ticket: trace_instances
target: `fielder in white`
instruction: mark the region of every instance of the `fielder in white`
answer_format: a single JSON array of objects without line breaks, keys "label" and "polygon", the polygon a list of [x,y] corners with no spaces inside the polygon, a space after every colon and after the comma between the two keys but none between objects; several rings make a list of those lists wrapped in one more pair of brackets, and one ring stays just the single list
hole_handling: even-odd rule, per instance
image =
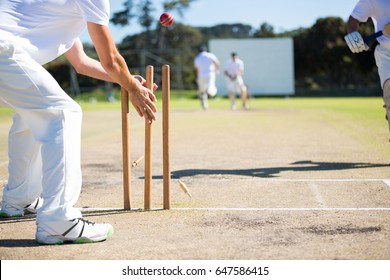
[{"label": "fielder in white", "polygon": [[[376,32],[384,29],[384,26],[390,22],[390,2],[387,0],[360,0],[354,8],[347,22],[347,29],[348,35],[345,36],[345,40],[352,52],[357,53],[369,50],[368,46],[364,41],[358,30],[360,22],[366,22],[368,18],[372,18]],[[386,119],[388,120],[389,128],[390,130],[390,52],[390,37],[385,35],[377,38],[378,44],[375,50],[375,58],[381,83],[383,90],[383,96],[386,108]]]},{"label": "fielder in white", "polygon": [[208,107],[208,98],[213,97],[217,94],[216,77],[219,73],[220,69],[220,63],[217,57],[213,54],[206,51],[206,46],[200,46],[198,55],[197,55],[194,60],[195,69],[197,77],[198,92],[202,107],[205,111]]},{"label": "fielder in white", "polygon": [[229,96],[231,103],[231,109],[236,110],[235,100],[236,98],[236,93],[239,93],[242,101],[243,109],[249,109],[248,99],[247,92],[247,88],[245,84],[243,79],[244,71],[244,62],[239,58],[237,53],[233,52],[231,55],[231,59],[226,62],[224,73],[226,77],[227,87],[229,92]]},{"label": "fielder in white", "polygon": [[[78,73],[118,84],[128,92],[131,102],[138,113],[150,122],[155,119],[156,106],[154,93],[144,86],[146,80],[131,75],[122,56],[117,51],[109,28],[110,0],[0,0],[0,99],[1,105],[14,109],[13,124],[9,133],[9,180],[3,191],[1,215],[7,217],[22,216],[26,210],[36,211],[36,241],[45,244],[62,244],[66,242],[80,243],[102,241],[113,234],[113,227],[109,224],[96,224],[83,219],[80,211],[74,206],[79,197],[82,181],[80,162],[80,136],[82,113],[80,106],[65,93],[54,79],[42,66],[63,54],[75,68]],[[78,36],[87,28],[99,56],[99,61],[90,58],[84,53],[82,44]]]}]

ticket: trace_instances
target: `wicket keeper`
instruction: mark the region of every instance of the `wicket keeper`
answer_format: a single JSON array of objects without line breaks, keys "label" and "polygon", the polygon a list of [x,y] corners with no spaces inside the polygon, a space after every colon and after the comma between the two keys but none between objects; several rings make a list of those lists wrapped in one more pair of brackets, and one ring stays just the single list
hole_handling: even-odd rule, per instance
[{"label": "wicket keeper", "polygon": [[[132,103],[138,114],[150,122],[155,119],[156,106],[154,93],[145,87],[145,79],[131,75],[123,58],[118,52],[109,28],[110,0],[0,0],[0,104],[14,110],[13,123],[9,133],[9,180],[3,191],[1,210],[1,216],[9,217],[22,216],[26,210],[37,212],[36,221],[36,239],[38,243],[51,244],[98,242],[104,240],[113,234],[113,227],[106,223],[98,224],[83,219],[81,212],[74,206],[80,196],[81,184],[80,146],[82,114],[81,107],[66,94],[55,80],[43,66],[63,54],[79,73],[98,79],[117,83],[127,92]],[[100,61],[92,59],[85,54],[79,35],[87,28],[97,52]]]}]

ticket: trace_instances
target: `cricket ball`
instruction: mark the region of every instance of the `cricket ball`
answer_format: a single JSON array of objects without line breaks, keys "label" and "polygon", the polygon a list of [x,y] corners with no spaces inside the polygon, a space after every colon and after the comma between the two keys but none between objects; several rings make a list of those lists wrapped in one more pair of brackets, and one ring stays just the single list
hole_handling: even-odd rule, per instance
[{"label": "cricket ball", "polygon": [[174,17],[168,12],[164,12],[160,17],[160,21],[161,25],[165,26],[166,27],[170,26],[172,25],[174,21]]}]

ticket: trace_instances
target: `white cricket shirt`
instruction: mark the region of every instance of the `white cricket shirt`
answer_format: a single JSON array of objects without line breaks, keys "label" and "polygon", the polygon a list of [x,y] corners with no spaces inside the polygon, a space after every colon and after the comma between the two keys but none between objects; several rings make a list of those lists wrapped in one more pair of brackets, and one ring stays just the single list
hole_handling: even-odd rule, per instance
[{"label": "white cricket shirt", "polygon": [[244,69],[244,64],[242,60],[238,58],[236,58],[235,61],[232,59],[228,60],[225,66],[225,72],[226,70],[228,74],[233,77],[237,76],[239,73],[243,73]]},{"label": "white cricket shirt", "polygon": [[199,77],[206,77],[210,75],[211,73],[215,73],[216,69],[215,64],[216,61],[218,61],[217,57],[213,54],[208,52],[203,51],[205,52],[200,52],[195,58],[194,62],[195,66],[199,69]]},{"label": "white cricket shirt", "polygon": [[[386,24],[390,23],[390,0],[360,0],[356,5],[351,14],[351,16],[360,21],[365,22],[371,17],[374,23],[375,31],[379,31],[383,29]],[[382,36],[377,38],[378,42],[382,45],[386,47],[390,48],[390,36]]]},{"label": "white cricket shirt", "polygon": [[108,26],[109,22],[110,5],[108,0],[0,0],[0,40],[8,40],[24,50],[35,60],[42,65],[53,60],[64,53],[71,48],[75,40],[83,31],[87,27],[87,22],[91,22],[106,26]]}]

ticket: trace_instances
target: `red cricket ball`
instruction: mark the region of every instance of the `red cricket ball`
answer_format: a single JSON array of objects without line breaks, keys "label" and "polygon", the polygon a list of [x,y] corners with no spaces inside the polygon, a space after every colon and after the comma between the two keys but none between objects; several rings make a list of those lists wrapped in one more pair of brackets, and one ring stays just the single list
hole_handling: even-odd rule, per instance
[{"label": "red cricket ball", "polygon": [[168,12],[164,12],[160,17],[160,22],[163,26],[167,27],[172,25],[174,21],[174,17]]}]

